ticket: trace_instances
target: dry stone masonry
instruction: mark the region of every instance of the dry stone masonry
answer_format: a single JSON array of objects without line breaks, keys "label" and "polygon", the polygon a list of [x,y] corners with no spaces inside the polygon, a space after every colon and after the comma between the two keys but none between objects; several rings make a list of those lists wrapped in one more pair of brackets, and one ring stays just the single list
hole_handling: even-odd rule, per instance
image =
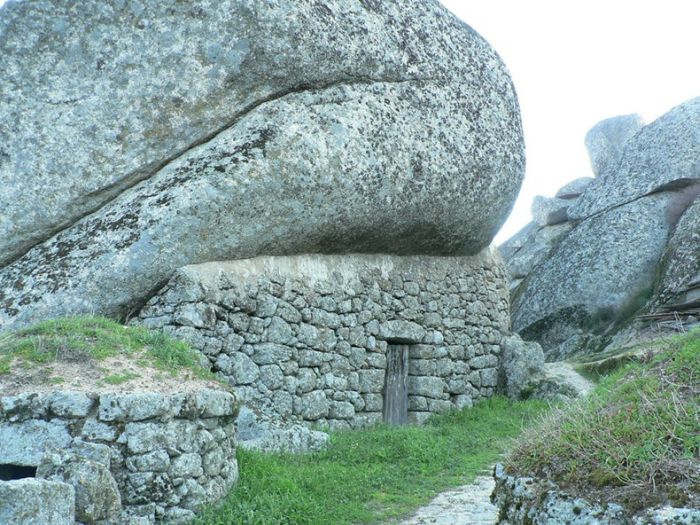
[{"label": "dry stone masonry", "polygon": [[188,341],[207,356],[214,371],[230,382],[247,405],[272,418],[342,428],[363,426],[382,420],[384,386],[387,378],[387,352],[394,348],[408,353],[407,387],[409,419],[420,422],[432,413],[469,405],[494,393],[497,383],[501,339],[509,330],[508,294],[501,259],[488,249],[475,257],[438,257],[373,255],[268,257],[184,267],[146,305],[135,322],[171,333]]},{"label": "dry stone masonry", "polygon": [[[204,504],[218,501],[228,492],[238,478],[234,436],[234,422],[237,406],[234,396],[228,392],[204,389],[197,392],[177,394],[143,393],[91,393],[77,392],[29,393],[0,397],[0,480],[0,494],[19,494],[15,500],[0,501],[0,515],[7,519],[1,523],[30,523],[20,520],[33,508],[42,516],[64,516],[73,508],[76,520],[87,525],[98,523],[124,523],[132,525],[159,523],[184,523],[194,518],[194,512]],[[56,494],[75,494],[52,507],[52,498],[32,502],[33,497],[50,487],[49,483],[61,486]]]}]

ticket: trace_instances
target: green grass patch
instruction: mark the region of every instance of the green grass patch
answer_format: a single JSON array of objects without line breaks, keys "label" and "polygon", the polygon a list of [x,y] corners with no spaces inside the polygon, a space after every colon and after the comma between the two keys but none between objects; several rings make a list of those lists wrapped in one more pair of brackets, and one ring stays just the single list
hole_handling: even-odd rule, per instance
[{"label": "green grass patch", "polygon": [[383,425],[365,430],[332,433],[329,448],[323,452],[307,455],[275,455],[239,450],[238,457],[241,476],[239,483],[219,508],[206,510],[196,522],[200,525],[257,524],[335,524],[374,523],[408,514],[429,500],[441,490],[471,482],[475,476],[500,458],[513,437],[549,407],[541,401],[512,402],[502,398],[493,398],[472,408],[437,416],[421,427],[388,427]]},{"label": "green grass patch", "polygon": [[[205,379],[213,379],[213,375],[200,365],[198,354],[185,343],[174,339],[160,332],[151,331],[141,327],[132,327],[124,326],[104,317],[82,316],[45,321],[23,329],[5,334],[0,341],[0,374],[10,372],[10,367],[13,362],[28,366],[49,365],[56,362],[75,362],[89,360],[99,361],[112,357],[134,357],[145,365],[151,366],[174,375],[183,370],[194,372],[196,376]],[[111,378],[119,382],[120,377],[116,375]]]},{"label": "green grass patch", "polygon": [[551,476],[561,485],[584,496],[597,489],[603,499],[615,499],[632,510],[664,501],[684,505],[695,499],[700,491],[700,333],[695,332],[664,342],[663,349],[640,362],[629,364],[603,379],[590,396],[549,414],[537,425],[526,431],[509,456],[505,466],[511,471],[526,475]]}]

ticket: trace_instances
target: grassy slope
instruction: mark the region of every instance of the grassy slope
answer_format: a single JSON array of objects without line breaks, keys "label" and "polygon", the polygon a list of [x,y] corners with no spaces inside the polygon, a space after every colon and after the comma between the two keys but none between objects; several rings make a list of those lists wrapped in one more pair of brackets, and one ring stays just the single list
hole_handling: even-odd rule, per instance
[{"label": "grassy slope", "polygon": [[[149,366],[173,373],[186,369],[193,371],[199,377],[211,379],[213,376],[200,367],[197,353],[182,342],[176,340],[160,332],[151,331],[138,327],[126,327],[106,318],[84,316],[51,320],[39,323],[24,329],[0,335],[0,374],[9,373],[11,366],[35,366],[48,365],[57,361],[77,361],[90,360],[99,361],[109,357],[130,356]],[[120,379],[117,374],[112,376],[112,381],[118,383]]]},{"label": "grassy slope", "polygon": [[552,477],[562,486],[578,494],[604,500],[615,500],[632,510],[667,501],[677,505],[697,505],[700,491],[700,333],[695,332],[672,340],[655,356],[642,363],[631,364],[603,379],[590,397],[550,413],[542,422],[525,433],[508,458],[507,468],[515,473]]},{"label": "grassy slope", "polygon": [[529,423],[548,407],[545,403],[533,401],[514,403],[501,398],[494,398],[473,408],[436,417],[423,427],[378,427],[366,430],[333,433],[328,451],[307,456],[271,455],[239,450],[240,483],[220,508],[207,510],[197,523],[201,525],[248,524],[333,524],[370,523],[406,514],[428,501],[440,490],[470,482],[480,472],[498,459],[510,441]]}]

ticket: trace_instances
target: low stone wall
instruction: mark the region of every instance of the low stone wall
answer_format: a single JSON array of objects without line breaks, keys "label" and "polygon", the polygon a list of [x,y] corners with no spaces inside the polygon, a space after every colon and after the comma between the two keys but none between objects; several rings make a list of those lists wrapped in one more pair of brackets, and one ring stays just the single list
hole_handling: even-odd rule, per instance
[{"label": "low stone wall", "polygon": [[[93,469],[103,465],[115,480],[118,490],[124,523],[177,523],[189,521],[201,505],[218,501],[228,492],[238,477],[235,449],[233,420],[237,412],[237,404],[233,395],[227,392],[211,390],[202,390],[190,393],[172,394],[144,393],[92,393],[74,392],[28,393],[0,398],[0,468],[8,479],[13,477],[13,468],[22,471],[21,466],[39,467],[38,476],[44,471],[47,479],[57,480],[55,474],[66,474],[56,463],[56,458],[68,450],[91,463]],[[101,511],[92,509],[87,515],[99,516]],[[80,489],[76,488],[76,498],[80,500]]]},{"label": "low stone wall", "polygon": [[388,346],[398,344],[408,345],[408,419],[421,422],[430,414],[470,404],[495,393],[501,339],[510,329],[507,282],[499,255],[488,250],[475,257],[447,257],[364,255],[315,255],[272,257],[188,266],[178,271],[166,286],[147,303],[133,322],[164,331],[188,341],[210,359],[212,369],[228,380],[245,403],[273,418],[343,428],[364,426],[381,420]]},{"label": "low stone wall", "polygon": [[615,503],[599,504],[567,493],[559,489],[552,481],[538,478],[509,476],[500,464],[495,466],[494,473],[496,485],[491,499],[498,508],[499,516],[498,525],[560,525],[564,523],[571,525],[691,525],[700,523],[700,510],[696,509],[665,507],[649,509],[637,513],[633,516],[627,513],[623,507]]}]

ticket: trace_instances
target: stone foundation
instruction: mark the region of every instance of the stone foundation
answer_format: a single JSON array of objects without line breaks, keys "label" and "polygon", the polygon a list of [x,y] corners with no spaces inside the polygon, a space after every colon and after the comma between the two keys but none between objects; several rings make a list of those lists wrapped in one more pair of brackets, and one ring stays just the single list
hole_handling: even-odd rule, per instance
[{"label": "stone foundation", "polygon": [[[94,471],[113,477],[118,489],[116,513],[121,499],[121,517],[124,523],[177,523],[189,521],[201,505],[218,501],[230,490],[238,476],[234,438],[234,418],[237,412],[235,397],[225,391],[201,390],[196,392],[178,394],[138,393],[131,394],[66,392],[32,393],[0,397],[0,469],[6,478],[13,478],[13,472],[27,472],[22,467],[39,467],[37,476],[45,472],[48,479],[66,478],[65,468],[61,467],[62,455],[69,451],[73,463],[77,457]],[[100,509],[81,509],[79,504],[75,512],[100,516]],[[91,491],[100,489],[76,487],[76,501],[80,500],[81,490]]]},{"label": "stone foundation", "polygon": [[495,393],[501,340],[509,330],[509,309],[507,283],[500,257],[488,249],[475,257],[446,257],[366,255],[314,255],[271,257],[188,266],[182,269],[145,306],[133,322],[165,331],[189,342],[208,357],[213,370],[233,385],[243,402],[272,418],[342,428],[357,427],[381,421],[388,347],[405,344],[408,354],[408,420],[421,422],[432,413],[468,405]]},{"label": "stone foundation", "polygon": [[562,490],[551,480],[538,478],[509,476],[501,465],[497,464],[494,470],[495,488],[491,498],[494,504],[498,507],[499,525],[558,525],[562,524],[577,525],[692,525],[700,523],[700,509],[676,508],[668,506],[645,509],[638,512],[633,516],[620,505],[612,502],[600,503],[575,496]]}]

